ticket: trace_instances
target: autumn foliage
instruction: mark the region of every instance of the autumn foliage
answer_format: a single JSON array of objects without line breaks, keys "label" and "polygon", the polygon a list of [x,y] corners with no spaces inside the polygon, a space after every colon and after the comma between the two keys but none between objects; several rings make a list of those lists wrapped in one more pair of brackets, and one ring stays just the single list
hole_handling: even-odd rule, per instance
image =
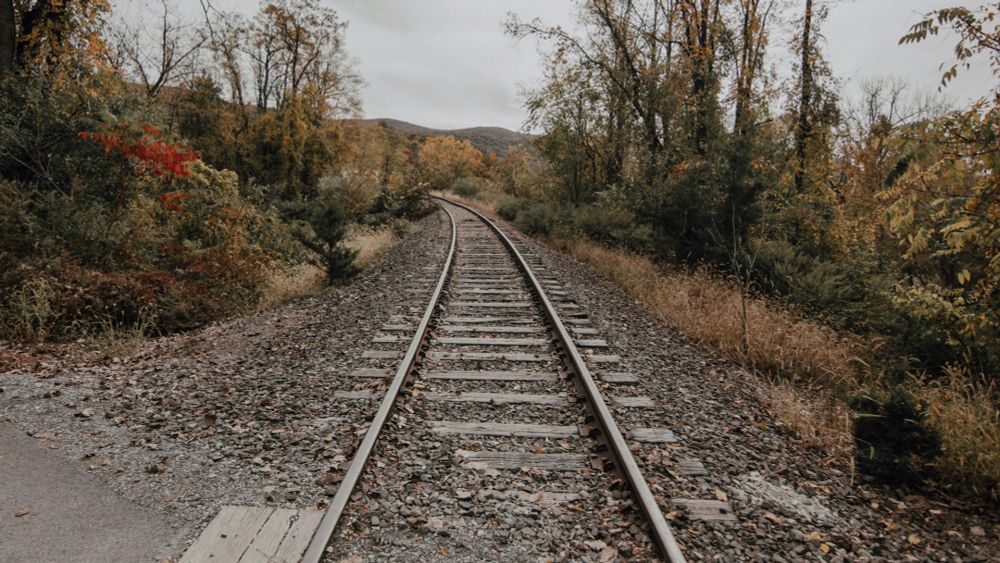
[{"label": "autumn foliage", "polygon": [[158,176],[187,176],[189,172],[188,165],[200,157],[198,152],[187,149],[180,143],[169,143],[160,139],[161,134],[160,130],[150,125],[131,127],[124,125],[118,125],[98,132],[82,131],[77,134],[80,139],[98,143],[106,154],[116,154],[136,163],[136,174],[152,174]]}]

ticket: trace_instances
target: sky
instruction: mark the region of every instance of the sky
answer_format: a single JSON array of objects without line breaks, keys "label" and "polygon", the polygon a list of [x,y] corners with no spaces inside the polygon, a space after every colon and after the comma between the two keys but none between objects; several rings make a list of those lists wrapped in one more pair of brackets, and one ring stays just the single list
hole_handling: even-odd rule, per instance
[{"label": "sky", "polygon": [[[542,72],[537,43],[531,39],[519,41],[504,34],[503,25],[509,11],[518,14],[523,21],[539,18],[545,23],[575,29],[577,0],[320,0],[347,21],[346,46],[366,84],[362,92],[364,117],[373,118],[389,117],[431,127],[447,129],[488,125],[520,130],[526,117],[521,90],[540,84]],[[904,80],[918,90],[934,92],[938,87],[943,62],[951,61],[955,37],[945,34],[916,45],[900,46],[897,41],[926,11],[954,5],[976,6],[980,3],[955,0],[829,0],[830,13],[821,30],[825,39],[822,49],[847,97],[854,96],[861,81],[874,76],[889,76]],[[995,79],[983,62],[953,81],[944,94],[958,106],[987,93]],[[254,1],[212,0],[220,9],[237,9],[249,13],[257,9]],[[200,15],[199,0],[177,0],[184,11]],[[780,75],[789,71],[791,63],[787,56],[772,59]],[[780,36],[789,31],[786,23],[784,29],[776,29],[775,55],[786,49]],[[786,0],[794,7],[802,4],[801,0]]]}]

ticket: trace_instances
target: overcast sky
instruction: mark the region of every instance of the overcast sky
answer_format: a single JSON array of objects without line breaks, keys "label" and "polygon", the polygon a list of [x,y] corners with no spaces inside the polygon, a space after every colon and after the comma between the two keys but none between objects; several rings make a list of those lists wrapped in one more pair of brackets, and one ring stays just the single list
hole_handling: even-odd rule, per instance
[{"label": "overcast sky", "polygon": [[[320,0],[348,22],[346,47],[358,61],[358,68],[366,84],[362,94],[365,117],[390,117],[432,127],[448,129],[492,124],[518,130],[526,117],[519,90],[537,84],[542,76],[536,42],[529,40],[519,42],[502,32],[507,12],[516,12],[524,21],[539,17],[546,23],[574,28],[577,0]],[[830,15],[823,28],[825,54],[848,95],[861,79],[878,75],[902,78],[921,90],[936,91],[940,76],[939,64],[951,60],[954,38],[947,34],[916,45],[897,46],[899,37],[928,10],[955,5],[975,6],[980,3],[955,0],[843,0],[830,3]],[[958,105],[986,93],[994,80],[985,64],[980,64],[951,84],[946,93]],[[252,12],[257,6],[248,1],[214,0],[215,6]],[[184,9],[200,13],[198,0],[177,0]],[[802,0],[789,0],[798,10]],[[789,63],[771,59],[787,69]]]}]

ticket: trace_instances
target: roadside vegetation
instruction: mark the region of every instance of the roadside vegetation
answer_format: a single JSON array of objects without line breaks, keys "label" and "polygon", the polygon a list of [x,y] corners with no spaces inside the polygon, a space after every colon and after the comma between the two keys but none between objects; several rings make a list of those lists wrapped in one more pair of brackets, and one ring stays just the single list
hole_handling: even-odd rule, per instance
[{"label": "roadside vegetation", "polygon": [[[190,329],[217,319],[265,307],[314,292],[363,268],[408,230],[408,220],[423,213],[419,197],[429,186],[446,184],[484,164],[486,158],[468,143],[449,138],[408,136],[384,126],[348,120],[359,113],[359,78],[344,47],[344,22],[315,0],[283,0],[263,4],[254,16],[214,12],[187,20],[167,3],[144,3],[138,14],[116,14],[106,2],[14,2],[0,1],[4,25],[0,32],[0,302],[0,339],[30,343],[89,339],[113,356],[137,348],[146,336]],[[151,34],[163,40],[151,43],[142,39]]]},{"label": "roadside vegetation", "polygon": [[[537,36],[552,43],[546,83],[529,94],[530,125],[543,131],[532,152],[512,152],[486,180],[460,179],[451,191],[570,252],[642,300],[678,331],[764,375],[771,410],[808,443],[829,452],[833,461],[890,482],[932,486],[983,500],[1000,498],[1000,399],[996,388],[1000,359],[1000,226],[998,219],[1000,88],[959,110],[884,77],[867,80],[860,100],[843,100],[822,54],[821,28],[826,8],[808,0],[793,9],[766,0],[617,3],[609,0],[589,0],[581,6],[587,37],[513,18],[507,28],[515,37]],[[1000,72],[1000,35],[995,24],[1000,5],[993,2],[978,9],[942,9],[929,14],[899,41],[902,45],[949,36],[958,40],[957,60],[944,66],[943,87],[969,64],[988,64]],[[779,24],[797,29],[795,79],[781,83],[769,73],[769,39]]]}]

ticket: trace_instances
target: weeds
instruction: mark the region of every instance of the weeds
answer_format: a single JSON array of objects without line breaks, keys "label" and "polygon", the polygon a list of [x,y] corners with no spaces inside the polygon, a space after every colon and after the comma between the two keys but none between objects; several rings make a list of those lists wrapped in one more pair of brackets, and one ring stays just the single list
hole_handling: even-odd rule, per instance
[{"label": "weeds", "polygon": [[147,339],[154,331],[157,324],[155,314],[148,308],[144,308],[139,311],[137,322],[128,324],[117,321],[112,315],[108,315],[99,321],[96,335],[92,339],[96,348],[100,350],[106,358],[132,356],[139,351],[145,343]]},{"label": "weeds", "polygon": [[942,452],[936,463],[936,469],[940,472],[943,482],[951,483],[996,500],[1000,500],[1000,409],[997,405],[997,388],[994,382],[987,383],[984,377],[975,378],[969,373],[957,368],[948,368],[946,377],[926,384],[918,381],[911,381],[914,394],[929,404],[928,417],[931,424],[941,436]]}]

